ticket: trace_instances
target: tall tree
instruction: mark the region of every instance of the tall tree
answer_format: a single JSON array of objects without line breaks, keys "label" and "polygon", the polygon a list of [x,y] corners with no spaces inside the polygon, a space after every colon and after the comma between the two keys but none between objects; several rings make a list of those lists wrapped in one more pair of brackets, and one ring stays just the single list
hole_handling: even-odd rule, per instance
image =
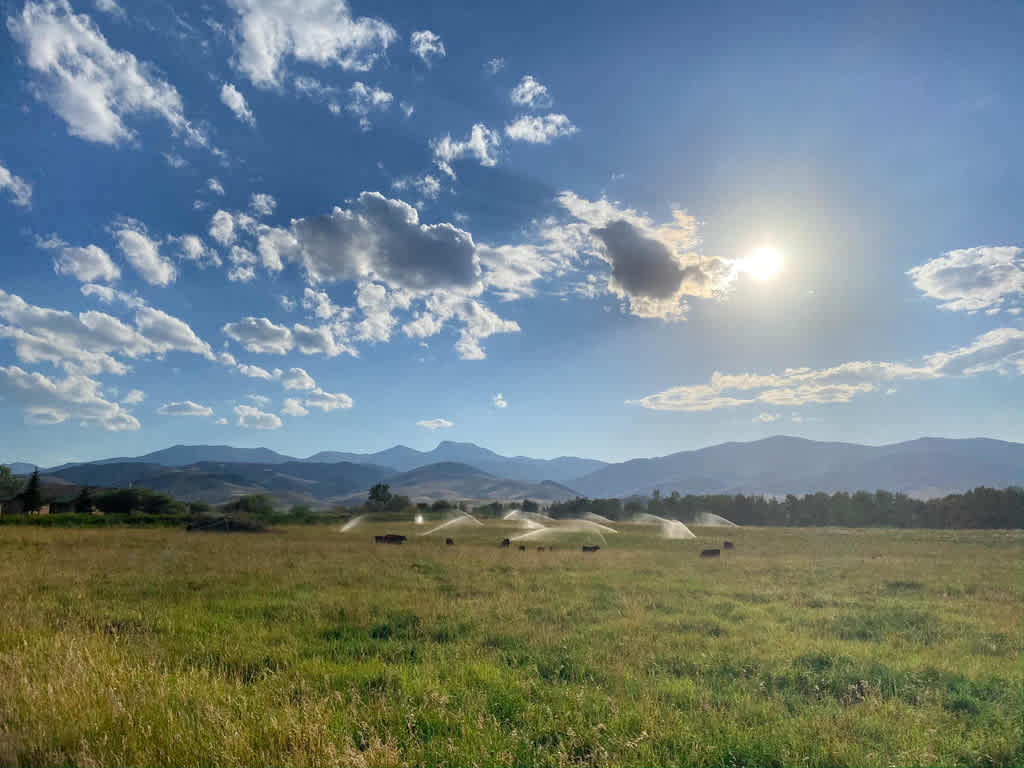
[{"label": "tall tree", "polygon": [[81,514],[88,514],[92,512],[93,506],[90,490],[88,486],[84,486],[79,493],[74,502],[74,512]]},{"label": "tall tree", "polygon": [[13,494],[19,491],[21,487],[21,482],[14,477],[9,467],[5,465],[0,465],[0,495],[5,497]]},{"label": "tall tree", "polygon": [[384,483],[376,483],[370,490],[368,496],[368,500],[373,503],[384,505],[390,501],[392,496],[389,489],[389,485]]},{"label": "tall tree", "polygon": [[27,512],[38,511],[42,505],[38,467],[35,469],[29,480],[23,493],[24,507]]}]

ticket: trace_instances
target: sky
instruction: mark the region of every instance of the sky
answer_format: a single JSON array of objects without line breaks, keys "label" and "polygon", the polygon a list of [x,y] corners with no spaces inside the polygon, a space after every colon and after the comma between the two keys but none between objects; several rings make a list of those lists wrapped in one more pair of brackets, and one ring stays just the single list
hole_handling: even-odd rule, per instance
[{"label": "sky", "polygon": [[926,436],[1019,439],[1024,425],[1020,378],[1024,370],[1024,143],[1019,140],[1024,93],[1024,7],[1017,3],[655,3],[589,2],[584,13],[572,4],[307,0],[213,0],[184,4],[160,0],[4,0],[0,53],[0,461],[59,462],[141,454],[181,442],[265,446],[298,457],[325,450],[375,451],[397,444],[428,450],[440,440],[472,441],[507,455],[574,455],[616,461],[780,434],[878,445]]}]

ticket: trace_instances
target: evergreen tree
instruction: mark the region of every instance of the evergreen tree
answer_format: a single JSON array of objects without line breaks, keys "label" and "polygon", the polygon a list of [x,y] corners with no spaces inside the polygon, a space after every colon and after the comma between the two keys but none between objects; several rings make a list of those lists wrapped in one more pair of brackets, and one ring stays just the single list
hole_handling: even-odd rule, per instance
[{"label": "evergreen tree", "polygon": [[36,468],[30,478],[23,493],[24,504],[24,508],[26,512],[38,511],[42,505],[38,467]]},{"label": "evergreen tree", "polygon": [[92,512],[93,504],[89,488],[90,487],[85,486],[80,491],[74,502],[74,512],[81,514],[88,514]]}]

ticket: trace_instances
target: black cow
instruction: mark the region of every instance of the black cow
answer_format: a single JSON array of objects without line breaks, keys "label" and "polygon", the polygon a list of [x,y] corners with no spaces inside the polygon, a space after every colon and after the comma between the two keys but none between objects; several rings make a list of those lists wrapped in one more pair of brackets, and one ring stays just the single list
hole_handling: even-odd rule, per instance
[{"label": "black cow", "polygon": [[373,538],[375,539],[375,543],[384,543],[385,541],[385,536],[381,535],[377,535]]},{"label": "black cow", "polygon": [[706,549],[701,551],[700,557],[704,558],[708,558],[719,557],[721,553],[720,549],[714,548],[716,549]]},{"label": "black cow", "polygon": [[504,538],[501,543],[501,547],[506,548],[510,547],[511,542],[509,538]]},{"label": "black cow", "polygon": [[539,546],[535,549],[539,552],[541,552],[545,551],[545,547],[541,546]]},{"label": "black cow", "polygon": [[734,549],[734,543],[730,541],[724,541],[723,546],[724,549]]},{"label": "black cow", "polygon": [[519,545],[519,551],[522,552],[526,551],[526,546],[524,545]]},{"label": "black cow", "polygon": [[582,552],[596,552],[600,549],[600,545],[582,545]]},{"label": "black cow", "polygon": [[385,534],[384,536],[375,536],[375,541],[390,544],[400,544],[407,540],[406,536],[398,534]]},{"label": "black cow", "polygon": [[455,544],[454,539],[450,538],[446,538],[446,542],[445,542],[447,546],[452,546]]}]

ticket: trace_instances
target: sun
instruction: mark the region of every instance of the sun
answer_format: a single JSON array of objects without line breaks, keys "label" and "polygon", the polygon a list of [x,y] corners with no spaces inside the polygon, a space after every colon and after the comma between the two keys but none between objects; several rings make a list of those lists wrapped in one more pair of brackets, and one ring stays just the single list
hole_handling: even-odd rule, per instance
[{"label": "sun", "polygon": [[757,249],[741,262],[741,269],[758,280],[767,280],[775,276],[782,267],[782,261],[780,253],[774,246],[764,246]]}]

